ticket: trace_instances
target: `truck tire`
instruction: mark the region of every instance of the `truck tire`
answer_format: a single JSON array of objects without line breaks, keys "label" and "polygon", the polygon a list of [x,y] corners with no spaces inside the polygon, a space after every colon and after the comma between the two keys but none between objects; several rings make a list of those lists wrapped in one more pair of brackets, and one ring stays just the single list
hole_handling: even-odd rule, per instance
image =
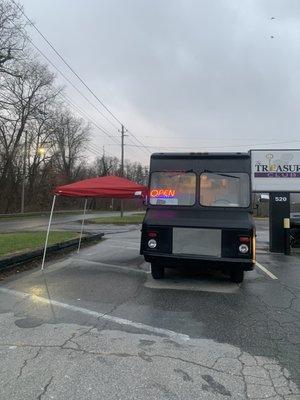
[{"label": "truck tire", "polygon": [[238,283],[242,283],[244,279],[244,270],[241,268],[232,268],[230,272],[230,278],[231,282]]},{"label": "truck tire", "polygon": [[151,274],[154,280],[155,279],[163,279],[164,277],[164,267],[160,265],[153,263],[151,263]]}]

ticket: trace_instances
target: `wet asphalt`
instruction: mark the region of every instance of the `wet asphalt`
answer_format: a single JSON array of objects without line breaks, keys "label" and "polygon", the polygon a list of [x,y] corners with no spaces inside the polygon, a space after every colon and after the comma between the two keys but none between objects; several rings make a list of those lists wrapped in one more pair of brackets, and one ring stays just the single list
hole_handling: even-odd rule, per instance
[{"label": "wet asphalt", "polygon": [[267,253],[268,228],[264,220],[257,222],[259,244],[257,261],[278,279],[273,279],[259,268],[247,273],[242,285],[230,283],[226,275],[206,268],[185,270],[168,270],[165,280],[155,282],[149,273],[149,266],[139,254],[140,226],[101,227],[106,231],[105,239],[95,245],[56,261],[47,263],[43,273],[37,269],[6,278],[0,285],[0,370],[1,380],[0,399],[227,399],[300,399],[300,372],[299,329],[300,323],[300,253],[289,256]]}]

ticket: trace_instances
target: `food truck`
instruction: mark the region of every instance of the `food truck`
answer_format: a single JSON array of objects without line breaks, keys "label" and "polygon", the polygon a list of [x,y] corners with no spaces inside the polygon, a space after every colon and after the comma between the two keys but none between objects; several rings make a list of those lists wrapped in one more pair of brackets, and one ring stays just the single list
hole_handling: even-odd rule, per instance
[{"label": "food truck", "polygon": [[151,263],[151,271],[153,279],[160,279],[164,277],[165,268],[197,266],[202,269],[214,267],[227,271],[232,281],[238,283],[243,281],[245,271],[253,269],[255,264],[255,227],[252,215],[251,186],[251,162],[249,153],[156,153],[151,156],[150,164],[149,191],[147,202],[147,208],[142,227],[141,244],[141,253],[147,262]]}]

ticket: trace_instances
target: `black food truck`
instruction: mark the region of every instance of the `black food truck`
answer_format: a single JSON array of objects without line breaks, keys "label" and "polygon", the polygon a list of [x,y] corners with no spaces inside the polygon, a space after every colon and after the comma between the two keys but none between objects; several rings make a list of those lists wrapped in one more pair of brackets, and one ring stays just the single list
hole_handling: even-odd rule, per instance
[{"label": "black food truck", "polygon": [[147,199],[147,211],[142,225],[141,252],[147,262],[151,262],[151,272],[154,279],[164,278],[164,268],[179,266],[183,267],[194,266],[201,268],[212,266],[228,270],[232,282],[243,282],[244,270],[253,270],[255,262],[255,229],[252,213],[251,190],[251,162],[249,153],[156,153],[151,156],[150,164],[149,195]]}]

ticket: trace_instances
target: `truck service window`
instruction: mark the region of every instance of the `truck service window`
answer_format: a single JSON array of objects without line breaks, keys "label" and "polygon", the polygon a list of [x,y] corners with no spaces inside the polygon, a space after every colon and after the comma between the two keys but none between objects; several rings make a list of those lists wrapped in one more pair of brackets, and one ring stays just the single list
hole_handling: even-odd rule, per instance
[{"label": "truck service window", "polygon": [[204,206],[221,207],[248,207],[250,203],[250,183],[248,174],[244,173],[216,173],[209,172],[200,174],[200,204]]},{"label": "truck service window", "polygon": [[187,206],[195,205],[196,183],[196,174],[189,172],[155,172],[151,174],[150,183],[150,205],[164,205]]}]

